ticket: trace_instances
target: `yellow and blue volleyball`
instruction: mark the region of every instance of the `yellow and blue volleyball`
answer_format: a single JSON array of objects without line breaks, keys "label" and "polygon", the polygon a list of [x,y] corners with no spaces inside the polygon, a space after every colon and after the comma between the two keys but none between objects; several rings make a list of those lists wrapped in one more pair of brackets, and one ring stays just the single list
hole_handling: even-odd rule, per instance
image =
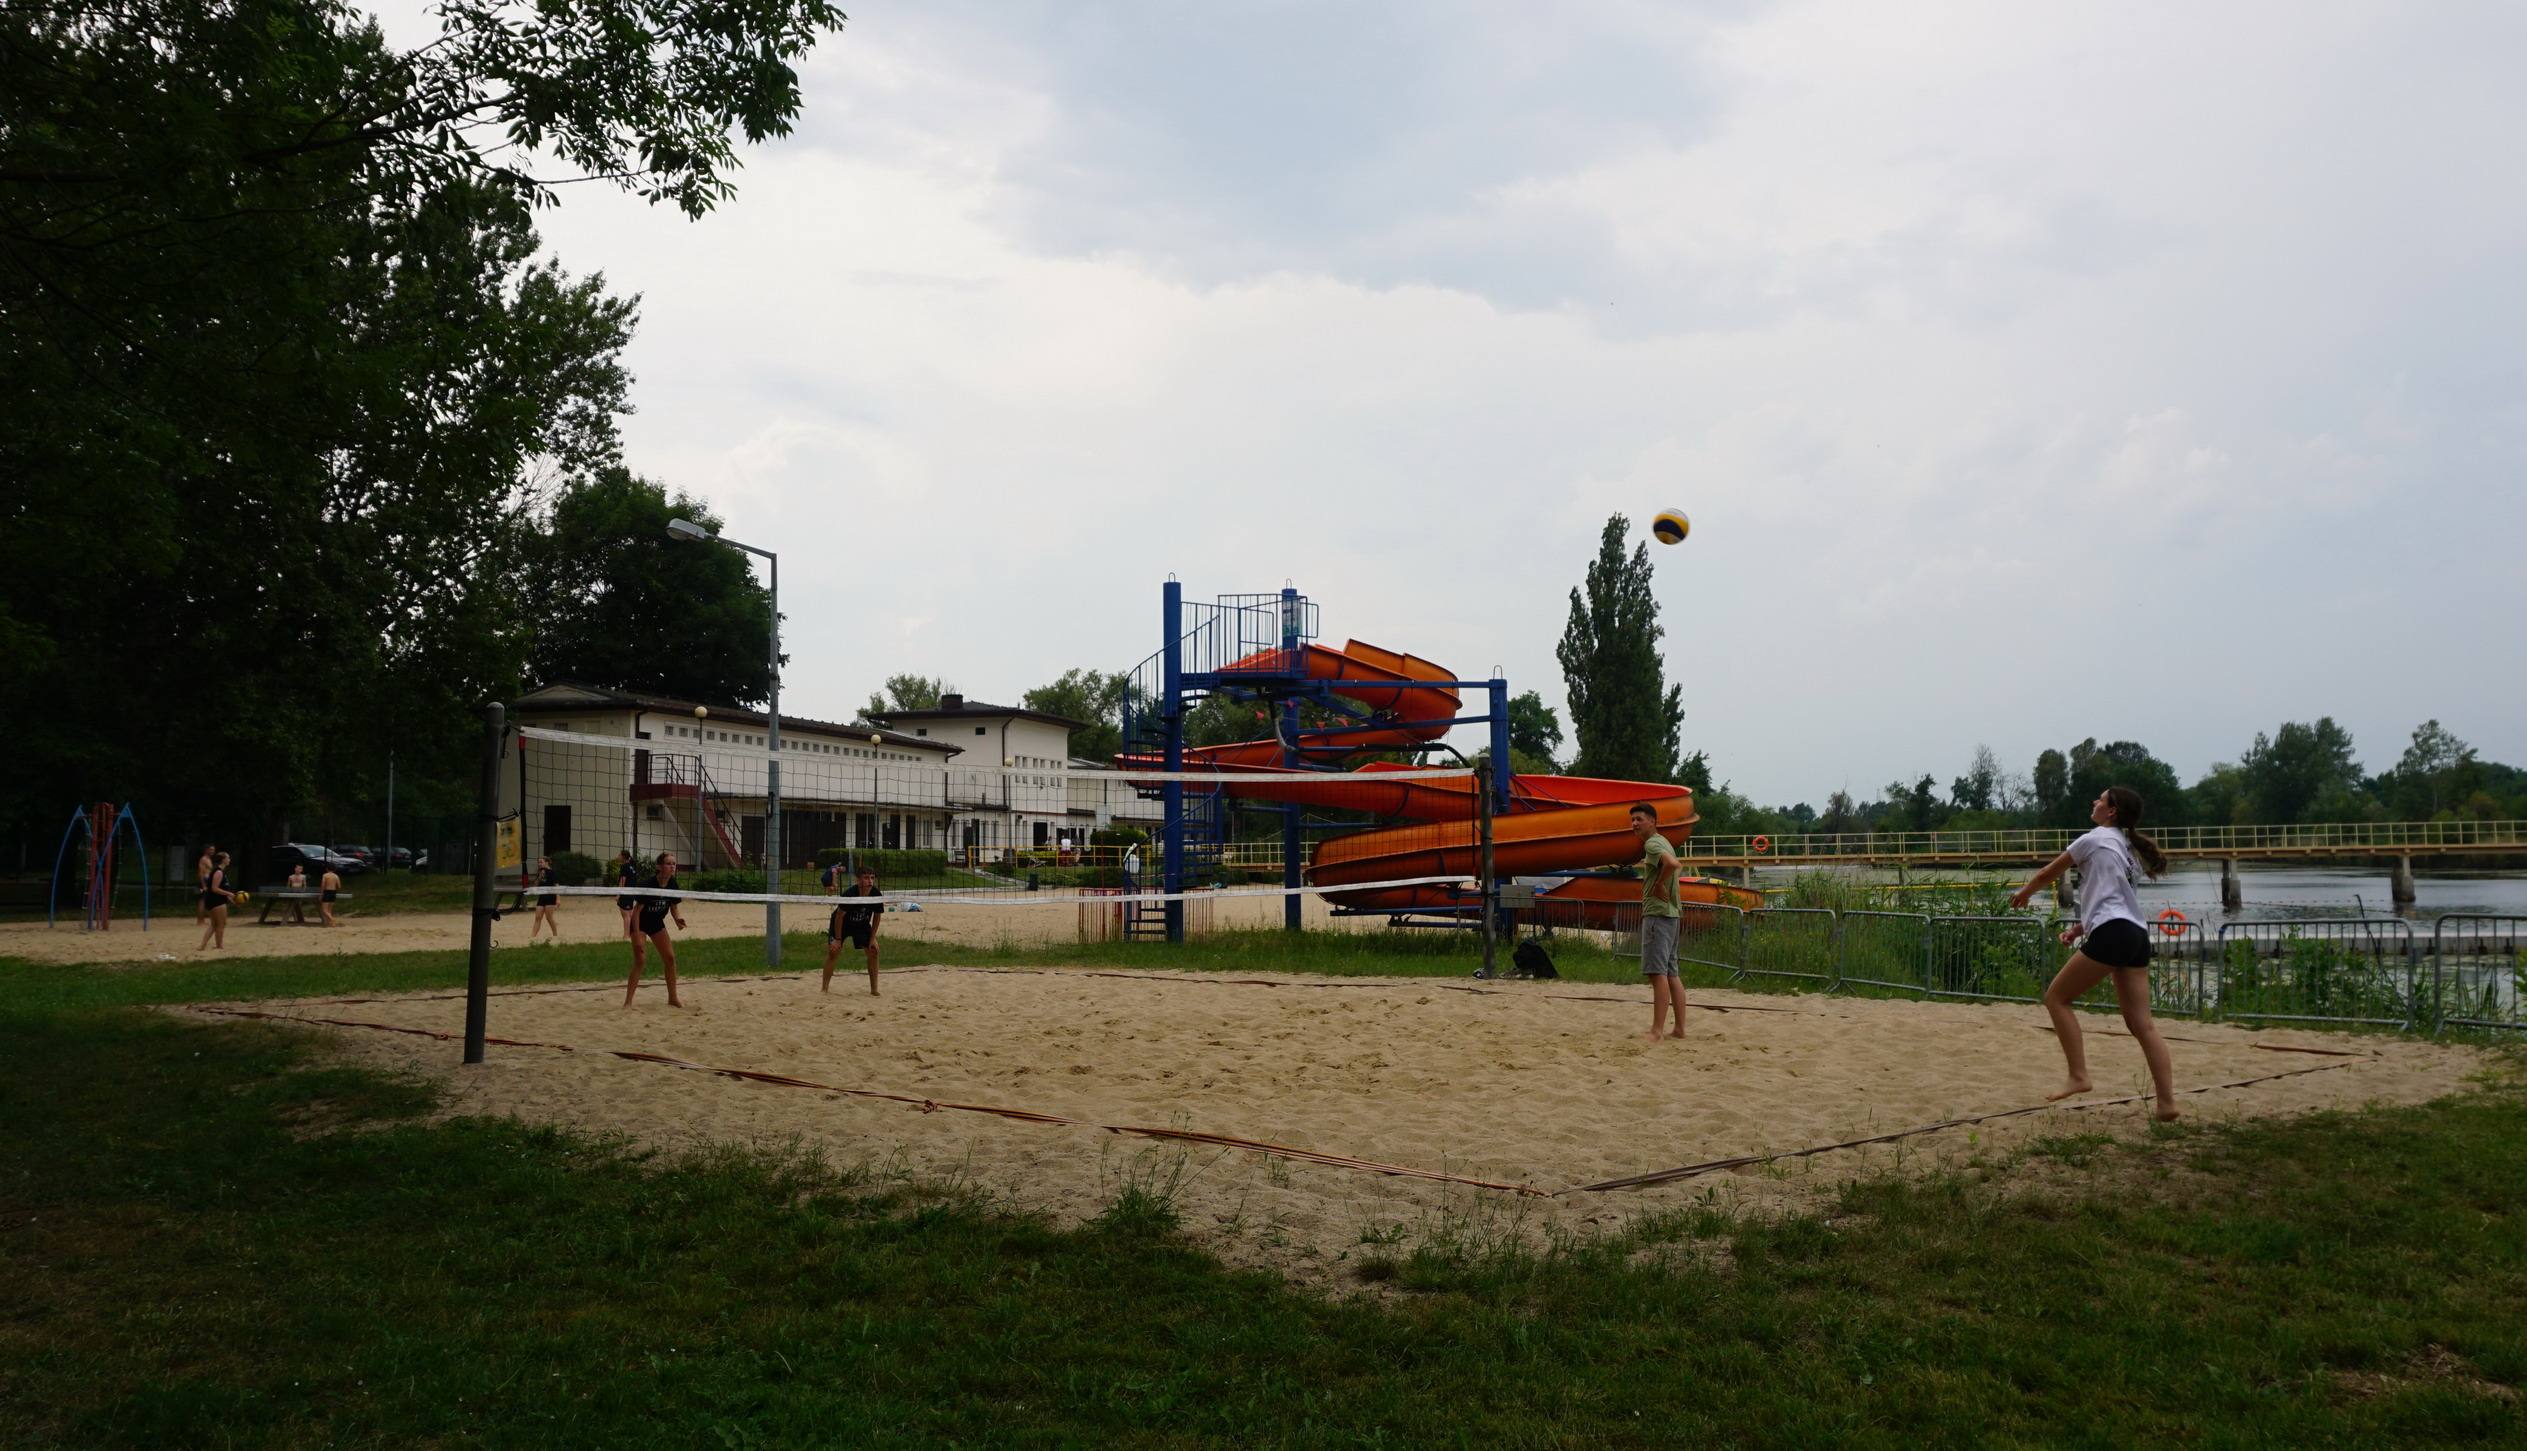
[{"label": "yellow and blue volleyball", "polygon": [[234,894],[234,904],[241,906],[248,904],[252,899],[252,894],[248,891],[239,891]]},{"label": "yellow and blue volleyball", "polygon": [[1668,508],[1659,511],[1651,520],[1651,531],[1660,543],[1672,545],[1683,541],[1689,533],[1690,523],[1682,509]]}]

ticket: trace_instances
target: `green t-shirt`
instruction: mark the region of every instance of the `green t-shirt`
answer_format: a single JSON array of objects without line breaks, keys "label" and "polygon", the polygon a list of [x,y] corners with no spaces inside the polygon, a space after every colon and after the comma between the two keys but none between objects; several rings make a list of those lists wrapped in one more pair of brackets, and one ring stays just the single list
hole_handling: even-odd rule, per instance
[{"label": "green t-shirt", "polygon": [[1679,886],[1681,870],[1669,876],[1663,889],[1658,886],[1657,877],[1662,863],[1677,863],[1675,849],[1663,836],[1653,832],[1646,844],[1641,866],[1644,881],[1642,911],[1645,916],[1677,917],[1681,915]]}]

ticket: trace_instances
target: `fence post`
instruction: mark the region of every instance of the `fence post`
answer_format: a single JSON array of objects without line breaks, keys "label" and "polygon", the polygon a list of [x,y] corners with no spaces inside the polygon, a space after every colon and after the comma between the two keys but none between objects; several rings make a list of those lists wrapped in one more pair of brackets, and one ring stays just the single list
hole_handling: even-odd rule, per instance
[{"label": "fence post", "polygon": [[506,737],[504,706],[494,701],[485,708],[485,734],[476,833],[472,911],[463,1063],[483,1063],[487,1013],[487,998],[493,922],[497,916],[495,883],[501,756]]},{"label": "fence post", "polygon": [[1496,766],[1489,761],[1477,767],[1474,780],[1479,841],[1479,886],[1481,899],[1482,965],[1478,975],[1486,980],[1494,977],[1496,963],[1498,894],[1494,865],[1494,818],[1490,783]]}]

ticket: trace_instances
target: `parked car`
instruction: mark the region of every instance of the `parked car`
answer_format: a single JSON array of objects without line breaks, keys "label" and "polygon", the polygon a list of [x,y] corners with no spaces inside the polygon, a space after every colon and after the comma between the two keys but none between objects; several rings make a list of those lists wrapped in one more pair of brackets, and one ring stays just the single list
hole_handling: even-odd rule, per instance
[{"label": "parked car", "polygon": [[358,858],[316,844],[284,843],[273,849],[273,856],[276,866],[285,873],[291,865],[302,865],[312,874],[318,874],[328,869],[346,877],[366,871],[368,866]]},{"label": "parked car", "polygon": [[387,850],[385,866],[397,869],[416,869],[418,861],[426,860],[426,856],[420,857],[410,848],[398,846]]},{"label": "parked car", "polygon": [[377,866],[376,855],[372,848],[363,845],[349,844],[336,844],[330,849],[339,854],[356,859],[365,866]]}]

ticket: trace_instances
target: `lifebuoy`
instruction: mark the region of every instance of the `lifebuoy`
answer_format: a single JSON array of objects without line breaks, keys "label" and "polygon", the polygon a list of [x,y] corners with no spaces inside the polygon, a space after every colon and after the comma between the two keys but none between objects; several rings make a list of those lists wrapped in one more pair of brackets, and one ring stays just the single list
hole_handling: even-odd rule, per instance
[{"label": "lifebuoy", "polygon": [[1771,847],[1768,836],[1758,835],[1751,838],[1750,845],[1752,851],[1758,854],[1768,853]]},{"label": "lifebuoy", "polygon": [[2163,934],[2171,937],[2180,936],[2187,930],[2189,919],[2181,910],[2171,907],[2158,914],[2159,929]]}]

